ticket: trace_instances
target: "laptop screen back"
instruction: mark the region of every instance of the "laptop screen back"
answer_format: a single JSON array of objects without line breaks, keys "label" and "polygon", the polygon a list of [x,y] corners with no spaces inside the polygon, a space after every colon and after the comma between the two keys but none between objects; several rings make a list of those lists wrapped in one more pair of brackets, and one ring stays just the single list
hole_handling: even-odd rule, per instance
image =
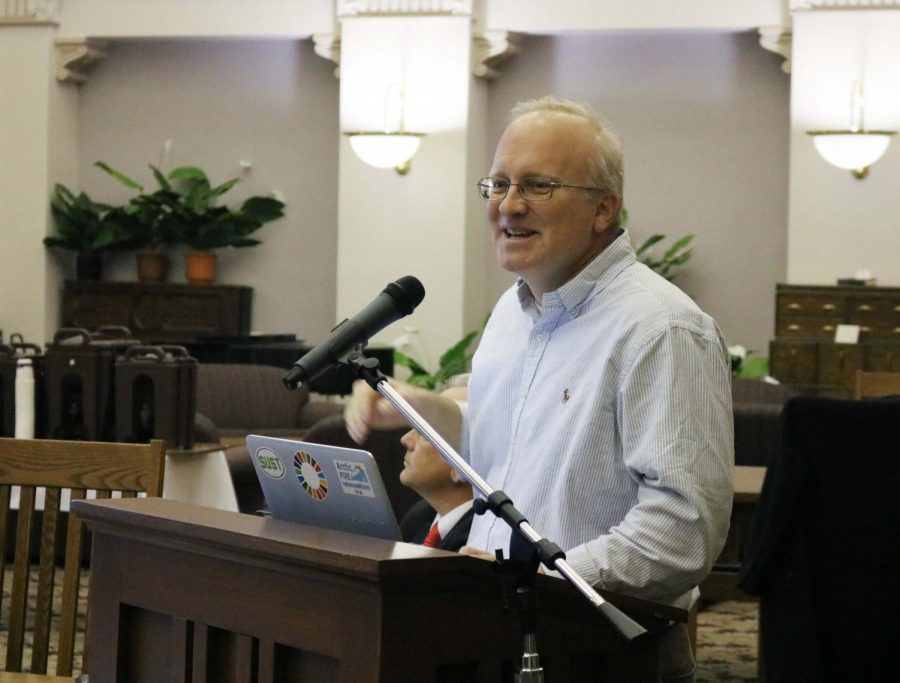
[{"label": "laptop screen back", "polygon": [[246,441],[259,481],[273,518],[314,526],[392,540],[401,541],[400,531],[374,458],[366,451],[249,434]]}]

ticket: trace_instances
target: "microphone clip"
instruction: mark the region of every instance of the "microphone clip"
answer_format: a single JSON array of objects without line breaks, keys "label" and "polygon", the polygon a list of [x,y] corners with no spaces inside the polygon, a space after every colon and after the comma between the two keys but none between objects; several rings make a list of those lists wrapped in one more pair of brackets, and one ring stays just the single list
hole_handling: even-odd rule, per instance
[{"label": "microphone clip", "polygon": [[382,382],[387,380],[386,376],[381,373],[379,359],[365,356],[362,352],[362,346],[356,349],[347,357],[346,362],[354,371],[358,377],[364,380],[373,389],[377,391],[377,386]]}]

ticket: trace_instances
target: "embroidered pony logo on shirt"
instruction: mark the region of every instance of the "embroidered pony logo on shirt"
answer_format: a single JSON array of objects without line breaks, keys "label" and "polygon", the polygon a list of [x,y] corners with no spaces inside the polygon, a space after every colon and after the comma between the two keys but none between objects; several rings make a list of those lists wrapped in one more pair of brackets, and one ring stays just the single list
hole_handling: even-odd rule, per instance
[{"label": "embroidered pony logo on shirt", "polygon": [[565,388],[563,392],[562,403],[565,403],[569,401],[570,397],[568,388]]}]

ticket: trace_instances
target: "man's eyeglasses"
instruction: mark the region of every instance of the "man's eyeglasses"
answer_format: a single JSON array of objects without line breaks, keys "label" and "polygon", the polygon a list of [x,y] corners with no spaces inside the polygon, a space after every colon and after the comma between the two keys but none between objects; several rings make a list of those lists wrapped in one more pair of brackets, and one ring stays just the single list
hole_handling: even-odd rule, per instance
[{"label": "man's eyeglasses", "polygon": [[497,177],[488,177],[478,180],[477,185],[481,198],[487,201],[499,201],[504,199],[507,195],[511,186],[517,186],[519,192],[523,199],[531,201],[542,201],[549,200],[552,196],[554,189],[561,188],[567,188],[594,191],[603,191],[602,188],[579,186],[557,182],[538,177],[528,177],[523,179],[518,183],[511,183],[508,179]]}]

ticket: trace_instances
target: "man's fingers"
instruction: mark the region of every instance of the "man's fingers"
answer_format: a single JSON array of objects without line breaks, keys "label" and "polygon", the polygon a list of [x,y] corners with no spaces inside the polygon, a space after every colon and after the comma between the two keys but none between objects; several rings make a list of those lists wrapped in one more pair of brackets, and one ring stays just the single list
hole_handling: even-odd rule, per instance
[{"label": "man's fingers", "polygon": [[496,561],[496,556],[492,553],[468,546],[464,546],[460,548],[459,553],[480,559],[491,561]]}]

